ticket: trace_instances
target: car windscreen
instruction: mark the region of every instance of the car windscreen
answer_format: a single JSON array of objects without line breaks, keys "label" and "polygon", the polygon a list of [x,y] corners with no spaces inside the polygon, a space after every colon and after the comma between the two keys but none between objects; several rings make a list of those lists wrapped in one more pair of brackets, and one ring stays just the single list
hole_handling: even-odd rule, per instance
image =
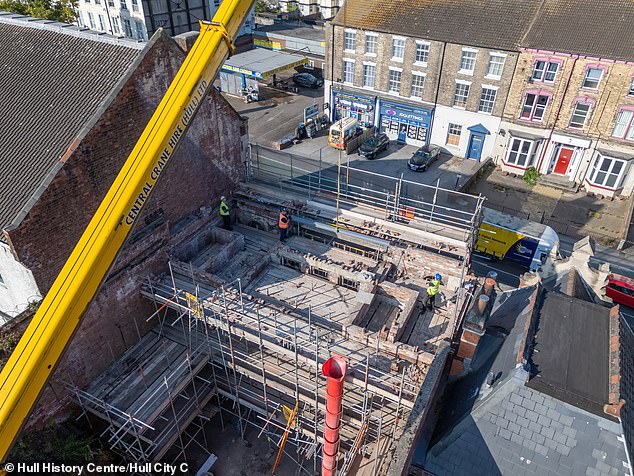
[{"label": "car windscreen", "polygon": [[365,147],[371,148],[376,147],[376,146],[378,142],[376,138],[372,137],[372,138],[367,139],[364,144]]},{"label": "car windscreen", "polygon": [[334,138],[339,138],[340,136],[340,131],[338,129],[334,128],[330,131],[330,135]]},{"label": "car windscreen", "polygon": [[417,151],[413,156],[411,160],[412,163],[417,164],[421,164],[427,162],[430,157],[430,153],[425,151]]}]

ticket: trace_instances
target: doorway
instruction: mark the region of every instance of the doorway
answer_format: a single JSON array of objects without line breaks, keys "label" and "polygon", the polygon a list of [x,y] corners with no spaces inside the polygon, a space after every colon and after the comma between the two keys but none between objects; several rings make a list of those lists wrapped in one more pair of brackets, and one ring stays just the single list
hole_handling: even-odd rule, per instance
[{"label": "doorway", "polygon": [[562,147],[559,152],[555,167],[553,172],[556,174],[565,175],[568,170],[569,165],[573,155],[574,149],[571,149]]}]

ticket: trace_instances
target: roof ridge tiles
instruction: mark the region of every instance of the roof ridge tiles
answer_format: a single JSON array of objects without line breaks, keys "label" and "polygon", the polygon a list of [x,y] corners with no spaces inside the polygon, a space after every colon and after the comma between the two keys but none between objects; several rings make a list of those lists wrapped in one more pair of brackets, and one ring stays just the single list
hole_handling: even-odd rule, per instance
[{"label": "roof ridge tiles", "polygon": [[91,30],[87,28],[68,23],[32,17],[15,13],[0,10],[0,23],[50,31],[89,40],[140,50],[145,47],[145,42],[114,36],[101,32]]}]

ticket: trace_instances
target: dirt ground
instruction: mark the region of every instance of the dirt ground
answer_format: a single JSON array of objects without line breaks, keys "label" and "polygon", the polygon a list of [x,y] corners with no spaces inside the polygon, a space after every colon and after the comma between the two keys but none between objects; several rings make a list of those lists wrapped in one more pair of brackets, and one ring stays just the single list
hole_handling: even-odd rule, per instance
[{"label": "dirt ground", "polygon": [[[241,440],[237,424],[237,418],[232,418],[229,422],[227,413],[223,413],[225,428],[223,432],[220,423],[220,419],[217,414],[206,426],[206,432],[207,444],[210,452],[219,458],[210,470],[215,476],[270,476],[273,465],[279,449],[273,441],[269,442],[264,434],[258,439],[259,431],[250,424],[245,433],[246,444]],[[301,469],[288,455],[284,454],[274,475],[278,476],[313,475],[313,460],[305,461],[305,470]],[[202,450],[200,446],[193,444],[188,448],[188,461],[190,465],[190,473],[195,474],[208,457],[208,453]],[[297,460],[297,455],[292,444],[288,443],[285,448],[293,458]],[[203,444],[203,439],[200,435],[197,440]]]}]

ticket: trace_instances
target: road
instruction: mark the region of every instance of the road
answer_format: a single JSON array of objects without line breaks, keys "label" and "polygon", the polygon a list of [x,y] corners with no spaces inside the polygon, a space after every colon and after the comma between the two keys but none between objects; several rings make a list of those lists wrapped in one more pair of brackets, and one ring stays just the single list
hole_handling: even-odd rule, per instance
[{"label": "road", "polygon": [[[272,100],[257,107],[237,104],[244,114],[251,118],[250,130],[253,141],[261,143],[270,143],[272,139],[293,128],[305,106],[315,103],[321,104],[323,91],[317,90]],[[405,162],[411,154],[410,150],[394,148],[388,156],[374,161],[352,160],[351,167],[363,169],[369,173],[355,172],[350,174],[347,181],[351,190],[369,195],[384,202],[387,196],[394,193],[395,186],[403,171],[408,172]],[[332,163],[319,174],[319,161],[314,158],[302,159],[296,156],[292,167],[289,162],[290,154],[261,149],[258,155],[261,166],[291,179],[291,174],[294,181],[315,182],[320,175],[322,181],[328,181],[332,189],[336,191],[337,165]],[[486,257],[474,255],[472,259],[473,268],[481,276],[493,270],[498,273],[498,280],[503,287],[510,288],[519,286],[519,277],[527,270],[515,264],[491,260]],[[596,269],[604,262],[610,263],[610,268],[613,272],[634,278],[634,252],[630,253],[620,251],[597,244],[595,248],[595,256],[590,259],[590,265]],[[409,182],[401,190],[409,199],[432,202],[434,197],[434,189],[429,186],[431,173],[443,174],[443,160],[433,166],[441,170],[408,176]],[[470,203],[464,196],[440,194],[435,198],[439,204],[449,206],[455,212],[446,212],[451,216],[451,220],[473,213],[475,201]],[[560,252],[564,257],[571,254],[576,239],[560,234]],[[628,313],[634,317],[634,310],[627,310]],[[413,182],[426,181],[419,186]],[[282,106],[273,112],[268,109]]]},{"label": "road", "polygon": [[[477,206],[478,197],[458,192],[440,189],[425,183],[413,181],[418,175],[410,176],[410,181],[402,180],[402,170],[407,170],[406,162],[409,156],[390,157],[390,162],[395,164],[395,172],[379,173],[373,170],[386,171],[377,165],[380,161],[357,161],[356,154],[351,162],[350,172],[346,174],[344,166],[341,173],[341,186],[343,192],[360,201],[371,201],[375,204],[393,204],[396,191],[400,190],[400,205],[417,208],[416,213],[427,217],[433,214],[433,221],[467,229]],[[257,147],[254,155],[254,168],[264,173],[283,178],[306,187],[316,188],[321,180],[321,188],[333,191],[337,191],[337,165],[328,163],[319,171],[320,164],[318,160],[291,155],[283,152]],[[438,161],[433,167],[442,167],[444,162]]]}]

